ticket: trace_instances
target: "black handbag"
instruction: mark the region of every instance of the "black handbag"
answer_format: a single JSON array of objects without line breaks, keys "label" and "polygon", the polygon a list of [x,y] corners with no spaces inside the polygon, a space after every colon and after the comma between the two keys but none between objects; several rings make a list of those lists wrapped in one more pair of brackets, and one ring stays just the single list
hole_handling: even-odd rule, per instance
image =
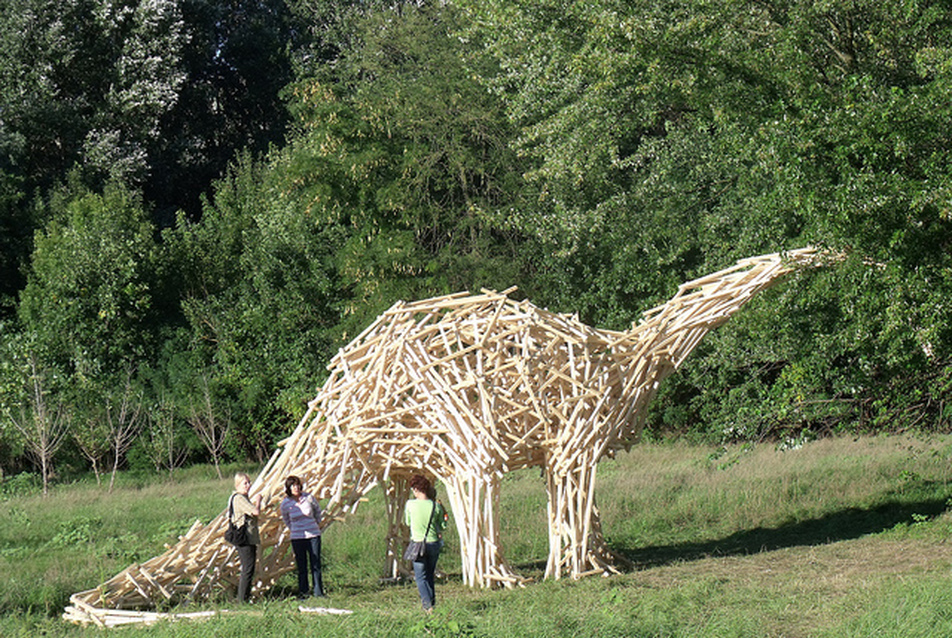
[{"label": "black handbag", "polygon": [[233,522],[233,503],[234,495],[229,499],[228,522],[227,528],[224,534],[224,540],[229,543],[237,547],[246,546],[251,545],[247,525],[247,518],[241,526],[235,526]]},{"label": "black handbag", "polygon": [[408,561],[415,562],[422,560],[425,553],[426,536],[427,536],[432,523],[435,512],[436,503],[434,501],[433,507],[424,536],[423,541],[415,541],[411,540],[408,544],[403,556],[404,559]]}]

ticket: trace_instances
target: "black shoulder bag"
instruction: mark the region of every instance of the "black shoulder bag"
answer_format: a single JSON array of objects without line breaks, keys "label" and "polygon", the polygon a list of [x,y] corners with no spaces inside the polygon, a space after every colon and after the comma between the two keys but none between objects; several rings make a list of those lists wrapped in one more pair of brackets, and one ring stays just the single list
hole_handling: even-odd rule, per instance
[{"label": "black shoulder bag", "polygon": [[227,528],[224,534],[224,540],[237,547],[251,545],[247,525],[247,516],[242,526],[235,526],[233,522],[233,502],[235,495],[234,493],[229,500],[228,517],[228,523]]},{"label": "black shoulder bag", "polygon": [[410,540],[404,553],[403,558],[408,561],[416,562],[421,560],[425,553],[425,545],[427,536],[435,514],[436,503],[433,501],[433,506],[426,530],[422,541],[416,541]]}]

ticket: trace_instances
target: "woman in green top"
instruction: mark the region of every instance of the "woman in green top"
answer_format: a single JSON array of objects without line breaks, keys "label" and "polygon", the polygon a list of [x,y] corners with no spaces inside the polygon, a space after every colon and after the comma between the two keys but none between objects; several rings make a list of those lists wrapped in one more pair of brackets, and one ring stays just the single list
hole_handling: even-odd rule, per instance
[{"label": "woman in green top", "polygon": [[411,478],[409,484],[415,498],[407,501],[405,508],[405,522],[410,529],[410,536],[412,541],[425,541],[425,551],[422,558],[413,562],[414,575],[421,599],[423,610],[429,614],[435,605],[435,576],[436,564],[443,545],[442,533],[446,525],[446,514],[444,508],[435,499],[435,490],[428,479],[421,475],[416,475]]}]

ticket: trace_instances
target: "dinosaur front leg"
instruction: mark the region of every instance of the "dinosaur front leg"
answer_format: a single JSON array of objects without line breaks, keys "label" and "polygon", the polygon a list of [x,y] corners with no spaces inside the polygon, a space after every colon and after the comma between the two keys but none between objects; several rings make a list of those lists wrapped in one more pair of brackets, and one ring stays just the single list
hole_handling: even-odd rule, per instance
[{"label": "dinosaur front leg", "polygon": [[393,476],[384,486],[385,503],[388,523],[386,539],[386,551],[383,575],[384,579],[405,577],[412,574],[402,557],[403,549],[409,537],[409,530],[404,521],[404,505],[410,497],[409,479],[404,476]]},{"label": "dinosaur front leg", "polygon": [[463,582],[468,586],[493,587],[503,586],[510,587],[521,583],[525,580],[511,569],[503,556],[499,540],[499,529],[497,516],[499,501],[499,481],[494,473],[486,470],[485,474],[469,473],[456,475],[445,483],[459,537]]},{"label": "dinosaur front leg", "polygon": [[549,553],[545,577],[559,579],[564,572],[574,578],[594,573],[619,573],[614,563],[624,561],[608,549],[601,531],[600,516],[595,500],[594,491],[597,465],[592,455],[586,452],[575,456],[570,462],[554,467],[550,463],[546,466],[549,530]]}]

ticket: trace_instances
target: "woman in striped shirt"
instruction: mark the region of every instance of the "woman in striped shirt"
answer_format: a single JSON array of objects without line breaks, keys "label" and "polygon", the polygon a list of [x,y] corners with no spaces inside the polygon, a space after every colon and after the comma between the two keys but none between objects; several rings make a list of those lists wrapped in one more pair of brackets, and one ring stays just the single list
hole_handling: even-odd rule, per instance
[{"label": "woman in striped shirt", "polygon": [[[322,580],[321,559],[321,509],[316,498],[303,491],[303,483],[298,476],[288,476],[285,482],[285,489],[287,496],[282,502],[280,507],[283,520],[290,531],[291,542],[298,573],[299,598],[307,598],[312,592],[315,597],[325,596]],[[312,591],[308,586],[308,562],[313,583]]]}]

